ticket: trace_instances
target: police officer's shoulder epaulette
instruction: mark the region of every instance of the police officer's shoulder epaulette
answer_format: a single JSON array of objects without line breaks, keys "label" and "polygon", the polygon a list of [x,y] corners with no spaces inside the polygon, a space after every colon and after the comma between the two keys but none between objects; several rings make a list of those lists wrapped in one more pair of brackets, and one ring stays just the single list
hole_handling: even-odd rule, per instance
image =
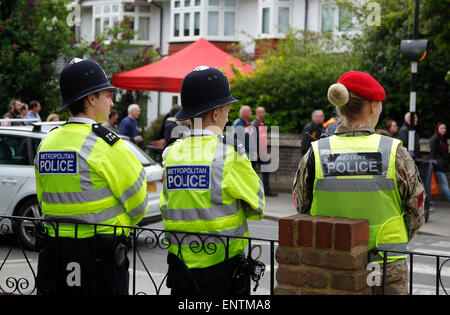
[{"label": "police officer's shoulder epaulette", "polygon": [[239,155],[241,155],[245,154],[245,148],[242,143],[239,142],[239,140],[234,141],[234,140],[232,137],[231,139],[226,137],[225,135],[219,135],[219,137],[222,141],[223,143],[232,145],[235,149]]},{"label": "police officer's shoulder epaulette", "polygon": [[118,140],[119,142],[120,137],[110,130],[100,124],[92,124],[92,131],[95,133],[106,142],[111,146],[113,146]]},{"label": "police officer's shoulder epaulette", "polygon": [[166,147],[168,147],[175,143],[178,139],[179,141],[179,138],[170,138],[165,146]]}]

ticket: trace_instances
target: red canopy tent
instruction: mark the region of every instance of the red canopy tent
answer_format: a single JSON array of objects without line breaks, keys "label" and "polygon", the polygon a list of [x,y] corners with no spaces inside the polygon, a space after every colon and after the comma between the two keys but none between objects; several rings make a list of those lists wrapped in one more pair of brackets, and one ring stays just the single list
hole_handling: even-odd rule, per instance
[{"label": "red canopy tent", "polygon": [[183,49],[164,59],[159,61],[136,69],[113,75],[112,81],[112,85],[118,88],[130,90],[160,91],[167,92],[180,92],[182,81],[185,76],[199,66],[209,66],[218,68],[224,71],[227,77],[230,78],[234,76],[230,63],[234,63],[234,67],[240,68],[244,74],[253,70],[252,65],[245,65],[240,61],[217,47],[206,40],[202,38]]}]

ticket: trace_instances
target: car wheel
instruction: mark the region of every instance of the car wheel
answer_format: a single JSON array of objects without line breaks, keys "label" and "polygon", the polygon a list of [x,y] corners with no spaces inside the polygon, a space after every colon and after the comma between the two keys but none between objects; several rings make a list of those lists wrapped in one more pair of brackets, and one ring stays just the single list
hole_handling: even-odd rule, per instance
[{"label": "car wheel", "polygon": [[[39,221],[35,220],[27,220],[26,219],[17,221],[16,232],[19,239],[23,247],[30,250],[35,250],[36,239],[35,235],[36,227]],[[25,201],[17,211],[15,215],[22,217],[38,218],[42,218],[42,214],[37,198],[32,198]]]}]

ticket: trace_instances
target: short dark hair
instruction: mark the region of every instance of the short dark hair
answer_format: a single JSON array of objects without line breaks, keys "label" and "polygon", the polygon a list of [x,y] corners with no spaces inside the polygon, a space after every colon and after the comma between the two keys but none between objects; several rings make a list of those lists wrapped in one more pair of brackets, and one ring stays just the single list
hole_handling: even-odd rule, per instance
[{"label": "short dark hair", "polygon": [[[85,102],[90,94],[87,96],[86,96],[75,102],[70,105],[69,104],[69,109],[73,117],[80,113],[84,113],[86,109]],[[93,94],[98,98],[100,94],[100,92],[94,92],[96,93],[91,93]]]},{"label": "short dark hair", "polygon": [[115,110],[113,108],[112,110],[111,108],[110,113],[108,117],[110,118],[119,113]]},{"label": "short dark hair", "polygon": [[30,110],[38,106],[38,104],[41,104],[36,100],[32,100],[29,104],[29,108]]}]

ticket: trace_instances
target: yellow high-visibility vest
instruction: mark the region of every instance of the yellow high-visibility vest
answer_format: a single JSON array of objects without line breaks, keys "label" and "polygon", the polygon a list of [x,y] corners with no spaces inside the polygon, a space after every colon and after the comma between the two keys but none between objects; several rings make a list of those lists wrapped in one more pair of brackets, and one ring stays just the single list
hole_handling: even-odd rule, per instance
[{"label": "yellow high-visibility vest", "polygon": [[[204,130],[199,135],[191,136],[179,141],[168,147],[163,155],[164,159],[164,180],[163,191],[160,196],[160,206],[165,229],[171,231],[166,233],[170,252],[182,259],[189,268],[204,268],[214,265],[243,252],[248,243],[247,239],[238,239],[232,237],[249,237],[247,219],[258,220],[263,217],[265,208],[265,199],[263,185],[245,154],[238,154],[232,145],[224,143],[222,135],[217,136]],[[208,233],[220,235],[216,237],[195,234],[184,234],[179,232]],[[243,203],[249,204],[244,208]]]},{"label": "yellow high-visibility vest", "polygon": [[60,223],[56,232],[56,224],[46,223],[50,236],[70,237],[85,238],[91,237],[95,234],[129,234],[129,229],[116,228],[107,226],[99,226],[85,225],[85,223],[121,226],[134,226],[143,218],[148,209],[148,202],[145,170],[142,165],[130,151],[125,142],[112,132],[101,138],[92,128],[104,128],[97,124],[75,123],[69,123],[50,132],[42,141],[35,158],[36,188],[38,197],[45,220],[83,223],[79,225]]},{"label": "yellow high-visibility vest", "polygon": [[[405,223],[403,218],[404,212],[395,176],[395,164],[397,148],[402,144],[399,140],[376,134],[367,136],[349,137],[331,136],[312,143],[315,160],[315,175],[312,204],[310,214],[317,215],[365,219],[369,220],[370,231],[368,248],[376,247],[385,250],[405,251],[408,240],[408,236]],[[399,253],[388,253],[389,261],[406,257]]]}]

